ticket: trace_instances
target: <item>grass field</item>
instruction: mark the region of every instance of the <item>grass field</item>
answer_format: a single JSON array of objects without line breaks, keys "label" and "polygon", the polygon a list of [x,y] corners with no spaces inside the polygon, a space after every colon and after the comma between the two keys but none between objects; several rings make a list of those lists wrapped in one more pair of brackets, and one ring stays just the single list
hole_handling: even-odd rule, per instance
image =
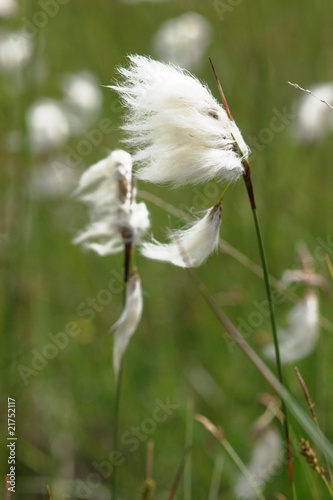
[{"label": "grass field", "polygon": [[[70,195],[81,172],[121,144],[123,111],[115,93],[106,87],[116,77],[115,66],[125,63],[129,52],[155,56],[151,41],[161,23],[191,10],[205,16],[212,28],[212,39],[199,68],[193,70],[219,98],[208,57],[213,59],[235,120],[253,150],[252,173],[270,273],[278,279],[284,270],[297,267],[295,244],[303,240],[315,258],[316,271],[330,279],[322,247],[332,259],[332,135],[308,145],[294,140],[295,102],[303,93],[287,84],[294,81],[303,87],[332,80],[333,6],[330,1],[318,5],[312,2],[210,1],[189,0],[125,4],[112,0],[53,2],[49,15],[43,1],[22,1],[15,15],[0,21],[1,33],[23,29],[32,44],[32,55],[26,64],[14,69],[3,68],[0,89],[2,141],[0,254],[1,264],[1,379],[2,411],[5,416],[7,396],[16,399],[16,499],[43,499],[49,484],[53,500],[84,498],[110,500],[110,471],[97,469],[113,450],[115,384],[112,369],[112,335],[107,333],[122,311],[122,256],[100,257],[72,245],[72,239],[87,221],[86,208]],[[257,398],[271,389],[238,348],[227,341],[224,330],[200,296],[187,270],[152,261],[137,256],[144,292],[144,317],[125,354],[120,414],[121,464],[118,468],[118,494],[121,499],[139,498],[146,473],[146,449],[149,438],[155,442],[153,477],[156,483],[155,500],[167,499],[189,442],[185,468],[175,499],[230,499],[238,469],[223,449],[192,416],[200,412],[223,429],[226,438],[244,462],[248,462],[253,444],[250,433],[253,422],[265,411]],[[26,112],[38,98],[63,99],[61,84],[65,74],[90,71],[99,82],[103,103],[91,124],[78,134],[73,134],[54,150],[36,151],[30,146]],[[237,326],[246,321],[265,298],[264,282],[254,271],[254,266],[241,264],[234,253],[218,252],[197,271],[218,304]],[[323,434],[333,440],[333,321],[330,291],[319,293],[321,314],[327,321],[313,354],[297,363],[309,389]],[[213,183],[175,190],[142,183],[138,187],[150,210],[154,236],[163,238],[166,226],[181,227],[179,219],[153,203],[147,192],[182,210],[210,208],[223,189]],[[251,212],[242,180],[230,189],[224,204],[221,238],[260,266]],[[326,486],[298,451],[297,439],[307,437],[296,421],[290,419],[295,437],[293,449],[295,481],[299,499],[330,499]],[[264,498],[292,498],[285,464],[276,472],[265,487]],[[272,340],[267,317],[247,335],[247,341],[260,354],[263,345]],[[309,411],[292,364],[284,367],[285,382],[300,406]],[[40,175],[44,174],[63,186],[63,192],[51,197],[43,187],[33,190],[32,180]],[[1,454],[2,478],[8,471],[7,426],[4,418]],[[293,303],[287,297],[275,309],[278,324],[282,324]],[[220,471],[219,493],[209,496],[213,471]],[[93,130],[103,128],[107,122],[96,144],[86,137]],[[74,151],[79,160],[68,169],[64,159]],[[281,121],[278,132],[271,125],[275,116]],[[81,312],[92,307],[90,322]],[[294,291],[300,298],[304,290],[299,285]],[[274,425],[283,436],[283,429],[277,419]],[[91,147],[84,149],[82,141],[87,139]],[[104,289],[112,293],[105,302]]]}]

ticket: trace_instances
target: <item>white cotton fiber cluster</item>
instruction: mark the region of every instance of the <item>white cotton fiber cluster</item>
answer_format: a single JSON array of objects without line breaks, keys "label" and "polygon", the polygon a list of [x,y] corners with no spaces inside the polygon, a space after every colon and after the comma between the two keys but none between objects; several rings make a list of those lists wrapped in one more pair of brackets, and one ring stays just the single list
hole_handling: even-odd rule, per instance
[{"label": "white cotton fiber cluster", "polygon": [[217,247],[219,239],[219,232],[221,221],[221,205],[219,203],[211,209],[207,211],[203,217],[183,230],[173,231],[169,234],[170,243],[166,244],[162,244],[156,241],[149,243],[143,243],[141,247],[141,253],[145,256],[152,259],[171,263],[177,266],[184,267],[195,267],[200,266]]},{"label": "white cotton fiber cluster", "polygon": [[236,180],[245,172],[241,161],[249,156],[249,151],[235,122],[229,118],[226,112],[210,93],[209,89],[190,73],[170,64],[166,64],[141,56],[129,56],[130,64],[128,68],[120,68],[119,72],[123,78],[123,82],[110,87],[119,92],[128,110],[125,124],[123,128],[127,133],[127,142],[135,151],[132,159],[138,164],[136,176],[140,179],[155,183],[170,183],[175,186],[205,182],[211,179],[231,181]]}]

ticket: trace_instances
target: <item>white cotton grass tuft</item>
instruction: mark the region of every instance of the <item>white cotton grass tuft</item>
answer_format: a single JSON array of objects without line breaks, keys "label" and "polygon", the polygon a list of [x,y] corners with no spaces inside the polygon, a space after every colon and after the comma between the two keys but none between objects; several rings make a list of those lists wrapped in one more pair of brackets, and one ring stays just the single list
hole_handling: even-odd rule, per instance
[{"label": "white cotton grass tuft", "polygon": [[170,243],[166,244],[162,244],[156,241],[143,243],[140,249],[142,254],[146,257],[152,259],[171,263],[177,266],[186,268],[200,266],[217,247],[219,240],[219,232],[221,221],[221,214],[222,208],[220,202],[212,208],[206,211],[203,217],[186,228],[182,230],[171,231],[169,235]]},{"label": "white cotton grass tuft", "polygon": [[247,469],[251,476],[253,481],[253,485],[249,481],[249,479],[242,474],[236,480],[233,491],[233,498],[238,499],[247,500],[258,498],[257,493],[253,486],[257,489],[261,489],[269,479],[272,476],[280,471],[282,467],[283,453],[283,446],[280,434],[274,427],[267,427],[256,437],[256,441],[253,448],[251,458],[247,465]]},{"label": "white cotton grass tuft", "polygon": [[135,199],[135,191],[132,184],[132,160],[130,155],[122,150],[115,150],[108,157],[89,168],[81,177],[78,187],[74,193],[90,207],[90,223],[74,240],[74,244],[80,244],[84,249],[93,251],[102,256],[114,254],[123,250],[125,243],[138,244],[150,225],[149,214],[146,206],[143,202],[137,203]]},{"label": "white cotton grass tuft", "polygon": [[302,95],[299,99],[296,106],[296,119],[294,129],[294,134],[297,140],[304,143],[315,143],[323,139],[329,134],[333,132],[333,110],[326,104],[322,100],[333,105],[333,82],[326,82],[309,87],[309,92]]},{"label": "white cotton grass tuft", "polygon": [[9,72],[19,70],[28,64],[32,56],[34,47],[32,40],[26,37],[22,31],[10,32],[0,31],[0,69]]},{"label": "white cotton grass tuft", "polygon": [[105,158],[90,167],[81,175],[78,186],[74,194],[79,196],[82,201],[90,204],[94,210],[100,211],[106,208],[107,210],[110,205],[114,206],[117,202],[119,186],[118,181],[121,180],[126,191],[126,198],[130,198],[132,179],[132,159],[130,154],[123,150],[114,150]]},{"label": "white cotton grass tuft", "polygon": [[18,8],[17,1],[15,0],[0,0],[0,17],[9,17],[13,15],[17,12]]},{"label": "white cotton grass tuft", "polygon": [[195,12],[187,12],[178,17],[170,19],[166,21],[160,26],[153,39],[153,47],[155,52],[161,60],[191,69],[199,67],[202,62],[203,57],[210,42],[212,37],[212,30],[211,26],[205,17]]},{"label": "white cotton grass tuft", "polygon": [[94,74],[87,71],[83,71],[72,74],[67,74],[63,77],[61,85],[64,93],[64,97],[63,101],[68,112],[72,132],[77,134],[81,133],[84,128],[90,126],[96,119],[100,112],[103,100],[100,86]]},{"label": "white cotton grass tuft", "polygon": [[120,68],[119,72],[124,81],[110,87],[120,94],[129,111],[123,128],[127,133],[127,142],[135,151],[132,160],[138,163],[137,178],[154,183],[170,183],[175,186],[200,183],[212,179],[230,181],[237,180],[244,172],[242,161],[248,157],[250,151],[234,121],[229,118],[227,113],[212,95],[208,88],[188,72],[170,64],[166,64],[141,56],[129,56],[130,64],[128,68]]},{"label": "white cotton grass tuft", "polygon": [[58,101],[48,98],[44,98],[36,101],[31,105],[26,114],[26,118],[30,148],[36,153],[43,153],[50,150],[56,150],[65,144],[71,132],[69,123],[65,109]]},{"label": "white cotton grass tuft", "polygon": [[112,330],[115,330],[114,336],[113,357],[113,367],[116,378],[118,378],[120,370],[122,358],[130,340],[136,329],[140,321],[142,313],[143,305],[141,282],[138,272],[135,270],[131,275],[127,284],[125,305],[121,315],[117,322],[113,325]]},{"label": "white cotton grass tuft", "polygon": [[[308,290],[304,298],[299,301],[291,310],[288,316],[288,326],[286,330],[278,329],[278,335],[281,363],[285,364],[292,363],[306,357],[311,354],[315,347],[319,336],[319,310],[318,299],[316,295],[312,290]],[[274,345],[270,344],[264,348],[263,353],[267,358],[274,359],[275,355]]]}]

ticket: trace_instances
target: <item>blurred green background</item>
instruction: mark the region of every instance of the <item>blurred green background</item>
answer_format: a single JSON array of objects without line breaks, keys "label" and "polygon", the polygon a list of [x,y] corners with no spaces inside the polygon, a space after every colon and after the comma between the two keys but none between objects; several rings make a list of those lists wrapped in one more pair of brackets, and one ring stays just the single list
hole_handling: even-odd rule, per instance
[{"label": "blurred green background", "polygon": [[[288,79],[305,87],[332,80],[333,2],[288,1],[171,1],[124,4],[115,0],[21,1],[15,13],[0,19],[2,37],[22,29],[30,42],[30,58],[15,67],[1,66],[1,225],[0,229],[1,289],[1,376],[2,414],[6,416],[6,396],[16,399],[17,423],[17,498],[46,499],[46,484],[50,486],[53,499],[73,498],[110,499],[110,477],[87,489],[87,481],[96,470],[92,464],[107,460],[112,449],[113,417],[115,386],[112,368],[112,336],[107,332],[120,315],[122,256],[101,258],[72,245],[72,239],[88,220],[85,208],[70,195],[81,172],[112,150],[121,146],[122,134],[118,128],[124,115],[115,93],[106,87],[115,77],[115,66],[125,63],[128,52],[159,57],[152,40],[162,23],[190,11],[203,15],[211,27],[209,45],[192,71],[206,81],[215,96],[219,97],[207,56],[213,59],[235,120],[251,145],[278,112],[290,116],[283,127],[255,152],[251,163],[259,213],[271,273],[279,278],[283,270],[296,267],[295,244],[302,239],[314,253],[320,239],[329,242],[332,234],[332,136],[328,134],[310,143],[294,139],[294,101],[301,97],[301,92],[287,84]],[[120,434],[128,433],[151,417],[159,401],[175,404],[167,418],[131,446],[123,443],[121,451],[126,460],[119,468],[119,499],[138,499],[144,478],[147,435],[155,442],[153,476],[156,482],[156,499],[167,498],[188,441],[192,426],[192,496],[181,481],[176,498],[208,499],[213,469],[221,462],[221,483],[218,498],[233,499],[232,488],[238,470],[211,436],[196,422],[191,423],[191,414],[202,413],[222,427],[228,440],[246,463],[252,452],[251,425],[264,411],[257,396],[271,390],[237,348],[230,350],[223,337],[223,330],[198,293],[187,271],[137,257],[144,290],[144,310],[142,321],[126,352],[121,404]],[[48,98],[64,102],[63,82],[66,75],[87,71],[98,81],[103,102],[88,125],[67,136],[58,147],[39,149],[32,146],[27,113],[37,99]],[[255,310],[253,302],[266,299],[262,280],[232,256],[220,251],[197,271],[215,299],[235,323]],[[315,352],[297,364],[308,384],[324,434],[333,439],[332,331],[323,328]],[[229,190],[224,205],[221,237],[259,264],[259,259],[252,217],[242,181]],[[209,208],[217,199],[222,188],[212,185],[176,190],[141,184],[139,190],[150,192],[178,208]],[[320,480],[295,453],[295,467],[299,498],[326,498]],[[151,213],[152,231],[157,238],[164,236],[166,226],[180,227],[181,221],[147,201]],[[77,313],[113,279],[112,300],[99,306],[91,322]],[[80,331],[64,348],[50,348],[47,361],[38,356],[53,342],[51,336],[70,329],[73,321]],[[265,498],[273,498],[277,491],[290,498],[286,470],[275,474],[266,487]],[[270,341],[269,326],[267,319],[247,339],[259,353],[264,342]],[[292,366],[285,366],[285,379],[301,406],[307,408]],[[93,129],[100,129],[102,121],[107,119],[108,129],[82,154],[82,141]],[[321,313],[332,322],[331,295],[320,294]],[[6,425],[5,417],[0,466],[3,478],[7,470]],[[287,299],[276,309],[277,321],[282,324],[292,304]],[[67,164],[66,155],[78,149],[81,153],[75,166]],[[316,269],[328,277],[327,265],[317,258]],[[294,423],[297,438],[302,434]],[[191,475],[187,467],[185,484]],[[301,286],[295,292],[302,297]]]}]

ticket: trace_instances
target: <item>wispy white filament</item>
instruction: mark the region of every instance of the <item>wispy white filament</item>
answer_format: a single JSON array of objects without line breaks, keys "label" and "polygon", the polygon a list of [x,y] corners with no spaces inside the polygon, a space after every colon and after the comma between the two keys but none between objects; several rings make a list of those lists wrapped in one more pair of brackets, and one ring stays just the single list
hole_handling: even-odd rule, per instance
[{"label": "wispy white filament", "polygon": [[249,149],[234,121],[229,119],[225,110],[218,103],[205,85],[188,72],[170,64],[166,64],[141,56],[130,56],[130,68],[120,68],[119,72],[123,78],[123,82],[111,87],[120,94],[129,111],[124,128],[128,136],[127,142],[136,150],[133,159],[139,163],[137,174],[138,178],[155,183],[164,183],[169,182],[176,186],[192,183],[199,183],[214,178],[221,180],[236,180],[244,173],[242,159],[249,155]]},{"label": "wispy white filament", "polygon": [[217,204],[203,215],[205,216],[184,230],[171,231],[169,237],[170,243],[166,244],[162,244],[155,241],[152,243],[143,243],[141,247],[141,252],[145,257],[161,261],[168,262],[181,267],[196,267],[202,264],[217,247],[219,239],[219,232],[221,221],[221,205]]},{"label": "wispy white filament", "polygon": [[120,150],[115,150],[105,159],[92,166],[82,175],[76,193],[90,208],[90,224],[74,239],[74,243],[81,244],[84,248],[95,252],[102,256],[116,253],[123,250],[124,244],[130,242],[134,245],[138,244],[144,234],[149,227],[149,214],[146,206],[143,202],[138,203],[133,199],[135,194],[132,187],[132,158],[127,152]]},{"label": "wispy white filament", "polygon": [[[262,488],[272,475],[276,474],[282,467],[281,463],[283,458],[283,450],[282,441],[279,433],[273,428],[265,428],[258,437],[254,446],[249,464],[247,466],[248,471],[252,477],[254,485],[258,488]],[[258,498],[257,494],[246,477],[244,475],[240,475],[234,487],[234,499],[253,499]]]},{"label": "wispy white filament", "polygon": [[140,276],[136,270],[131,276],[127,284],[126,297],[125,305],[121,315],[117,322],[113,325],[112,330],[115,330],[114,336],[113,359],[113,367],[116,378],[118,377],[122,358],[130,340],[136,329],[141,318],[143,303]]},{"label": "wispy white filament", "polygon": [[[293,307],[288,316],[288,326],[287,330],[278,330],[278,337],[281,362],[286,364],[294,362],[308,356],[314,350],[319,334],[319,310],[317,297],[312,291],[308,291],[305,297]],[[264,354],[271,359],[275,358],[275,351],[273,345],[269,345],[264,348]]]}]

